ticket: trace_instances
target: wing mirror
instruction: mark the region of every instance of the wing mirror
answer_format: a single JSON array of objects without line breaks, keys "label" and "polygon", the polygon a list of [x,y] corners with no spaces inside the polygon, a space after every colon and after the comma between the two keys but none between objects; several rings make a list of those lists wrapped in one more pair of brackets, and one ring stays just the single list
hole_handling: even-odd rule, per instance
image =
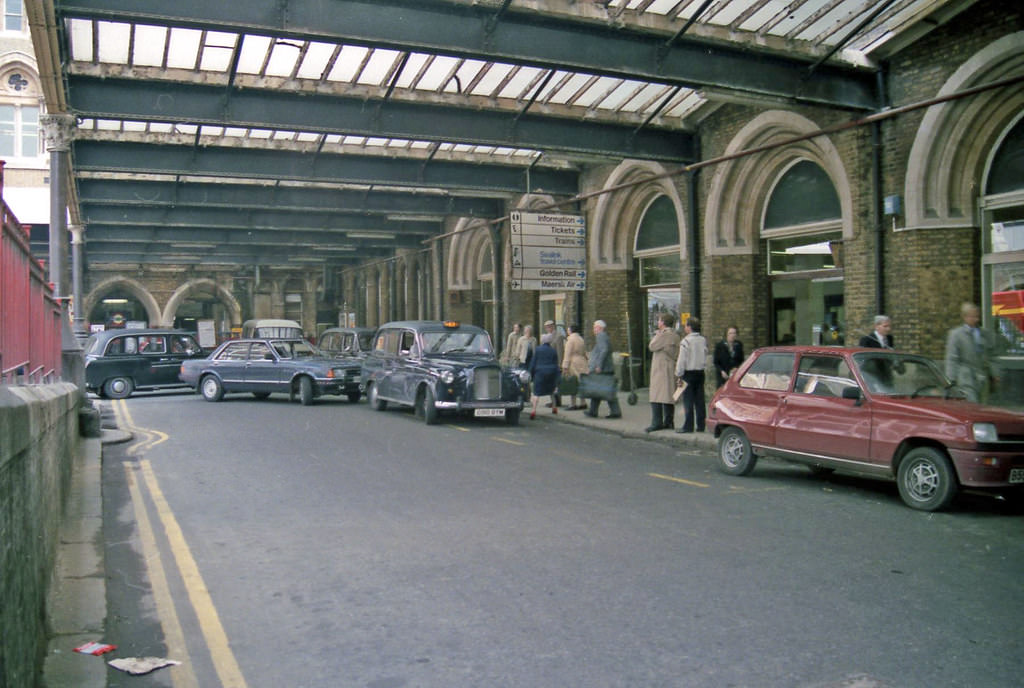
[{"label": "wing mirror", "polygon": [[862,396],[860,388],[856,386],[843,387],[841,395],[843,399],[852,399],[856,401],[855,407],[861,405],[862,401]]}]

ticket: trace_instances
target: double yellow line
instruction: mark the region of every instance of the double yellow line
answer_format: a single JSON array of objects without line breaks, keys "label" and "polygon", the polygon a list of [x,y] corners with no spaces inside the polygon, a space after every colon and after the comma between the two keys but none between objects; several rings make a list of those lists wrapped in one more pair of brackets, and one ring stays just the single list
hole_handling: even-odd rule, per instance
[{"label": "double yellow line", "polygon": [[[151,522],[137,474],[141,477],[163,529],[172,555],[197,618],[216,672],[223,688],[248,688],[233,653],[211,597],[178,523],[159,485],[150,462],[144,459],[136,462],[123,462],[146,564],[157,610],[164,632],[169,657],[183,663],[171,670],[173,688],[198,688],[198,682],[189,659],[189,655],[168,583],[155,532]],[[128,456],[137,456],[168,439],[167,433],[135,426],[124,400],[114,401],[114,411],[119,426],[144,438],[128,447]]]}]

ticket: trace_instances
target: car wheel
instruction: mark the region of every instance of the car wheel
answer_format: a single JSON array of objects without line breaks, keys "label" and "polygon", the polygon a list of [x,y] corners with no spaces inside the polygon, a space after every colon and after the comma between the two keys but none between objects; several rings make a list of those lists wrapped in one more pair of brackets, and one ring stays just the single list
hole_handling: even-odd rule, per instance
[{"label": "car wheel", "polygon": [[955,497],[958,487],[955,473],[949,460],[942,452],[931,447],[919,447],[909,452],[900,463],[897,478],[899,493],[904,502],[912,508],[924,511],[936,511],[947,507]]},{"label": "car wheel", "polygon": [[357,390],[358,391],[347,392],[347,398],[350,403],[358,403],[361,398],[361,392]]},{"label": "car wheel", "polygon": [[219,380],[213,375],[207,375],[200,381],[200,388],[202,395],[207,401],[214,402],[221,400],[224,392],[223,387]]},{"label": "car wheel", "polygon": [[301,404],[305,406],[312,405],[314,400],[314,392],[312,380],[308,376],[304,376],[299,379],[299,393]]},{"label": "car wheel", "polygon": [[387,407],[387,402],[379,398],[378,394],[377,385],[372,382],[368,387],[367,393],[368,397],[368,401],[371,407],[378,411],[384,411]]},{"label": "car wheel", "polygon": [[134,385],[132,379],[128,377],[116,377],[108,380],[104,383],[103,390],[106,396],[113,399],[121,399],[129,397],[134,389]]},{"label": "car wheel", "polygon": [[736,427],[728,427],[722,433],[719,439],[718,450],[720,466],[725,473],[738,476],[748,475],[755,467],[758,458],[753,454],[749,441],[743,431]]},{"label": "car wheel", "polygon": [[437,423],[439,418],[439,412],[435,405],[435,396],[430,386],[425,386],[420,396],[420,401],[419,410],[426,425],[432,425]]},{"label": "car wheel", "polygon": [[520,409],[506,409],[505,416],[505,421],[507,425],[514,426],[518,426],[521,412]]},{"label": "car wheel", "polygon": [[270,392],[253,392],[254,397],[259,400],[264,400],[270,397]]}]

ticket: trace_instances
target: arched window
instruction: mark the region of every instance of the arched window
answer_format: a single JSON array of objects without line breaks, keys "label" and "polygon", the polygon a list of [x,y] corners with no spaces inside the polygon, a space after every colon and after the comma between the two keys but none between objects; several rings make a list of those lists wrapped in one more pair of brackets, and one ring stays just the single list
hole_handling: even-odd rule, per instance
[{"label": "arched window", "polygon": [[675,206],[667,196],[659,195],[649,204],[639,224],[634,245],[634,256],[637,260],[641,288],[660,285],[676,285],[680,284],[679,229]]},{"label": "arched window", "polygon": [[772,286],[772,342],[778,344],[841,344],[844,340],[843,329],[845,317],[842,267],[840,250],[842,235],[842,213],[839,198],[832,180],[821,166],[808,160],[799,160],[783,171],[772,189],[765,207],[761,236],[766,240],[767,270]]},{"label": "arched window", "polygon": [[1000,391],[1002,397],[1008,400],[1024,392],[1024,373],[1015,362],[1024,352],[1024,117],[1004,135],[990,163],[981,204],[984,211],[985,251],[983,258],[983,276],[991,321],[987,322],[1003,337],[1009,349]]}]

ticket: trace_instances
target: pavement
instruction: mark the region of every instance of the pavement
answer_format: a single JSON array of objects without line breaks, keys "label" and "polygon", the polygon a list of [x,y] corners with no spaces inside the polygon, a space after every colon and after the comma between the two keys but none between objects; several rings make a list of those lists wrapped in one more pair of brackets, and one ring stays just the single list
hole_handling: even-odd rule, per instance
[{"label": "pavement", "polygon": [[[99,439],[83,439],[83,454],[74,460],[71,488],[59,538],[57,561],[48,601],[49,642],[43,668],[42,683],[43,688],[106,688],[106,660],[116,655],[91,656],[73,652],[74,648],[91,641],[105,642],[106,599],[101,480],[102,450],[104,445],[129,441],[132,433],[104,426]],[[607,419],[608,405],[602,402],[597,418],[588,417],[583,411],[560,408],[556,415],[544,405],[549,399],[542,397],[535,421],[529,419],[529,404],[524,410],[519,423],[556,422],[575,424],[624,437],[663,442],[680,446],[715,451],[715,439],[707,432],[681,434],[669,429],[646,433],[651,417],[648,389],[636,390],[635,404],[629,404],[630,393],[619,392],[622,418]],[[682,405],[677,405],[676,427],[682,427]]]},{"label": "pavement", "polygon": [[[713,436],[708,432],[678,433],[673,430],[662,430],[649,433],[644,432],[651,422],[651,410],[647,388],[636,390],[636,402],[633,406],[628,403],[630,396],[628,392],[619,392],[618,396],[623,417],[615,419],[606,418],[609,412],[607,404],[603,401],[599,407],[599,415],[596,419],[585,415],[583,411],[560,408],[558,414],[553,414],[551,409],[544,406],[549,399],[542,396],[537,411],[536,422],[547,421],[564,422],[585,426],[624,437],[657,441],[715,452],[716,442]],[[683,408],[681,403],[676,405],[675,428],[682,427]],[[529,423],[529,404],[524,410],[520,423]],[[565,396],[561,401],[567,406],[571,400]]]},{"label": "pavement", "polygon": [[101,477],[103,444],[129,441],[132,434],[114,429],[102,429],[100,438],[83,438],[81,454],[73,460],[70,490],[59,535],[56,563],[48,597],[47,618],[50,635],[42,672],[42,687],[47,688],[105,688],[107,675],[106,656],[92,656],[74,652],[74,648],[92,641],[103,641],[107,613],[106,598]]}]

